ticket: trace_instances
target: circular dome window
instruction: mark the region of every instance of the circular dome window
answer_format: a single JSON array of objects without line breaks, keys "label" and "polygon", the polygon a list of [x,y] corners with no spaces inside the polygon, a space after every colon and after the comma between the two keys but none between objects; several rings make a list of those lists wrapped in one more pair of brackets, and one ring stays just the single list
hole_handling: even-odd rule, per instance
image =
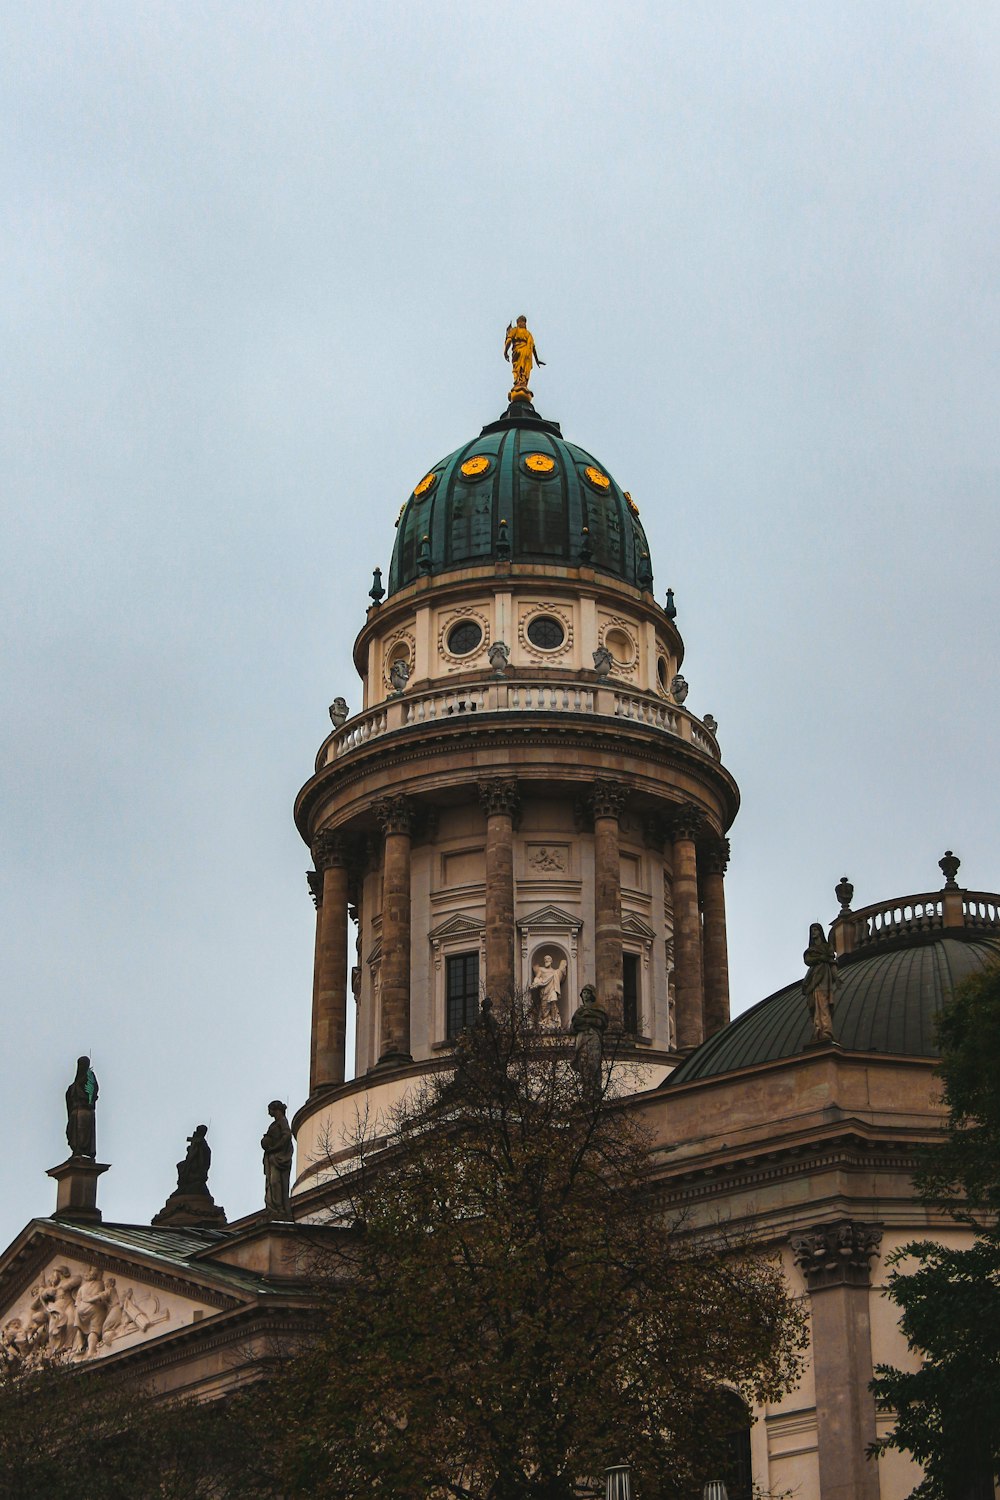
[{"label": "circular dome window", "polygon": [[453,626],[447,635],[447,649],[454,655],[467,655],[476,649],[482,640],[483,634],[482,629],[476,621],[464,620]]},{"label": "circular dome window", "polygon": [[550,616],[537,616],[528,623],[526,634],[531,644],[542,650],[556,650],[565,642],[565,628],[559,620]]}]

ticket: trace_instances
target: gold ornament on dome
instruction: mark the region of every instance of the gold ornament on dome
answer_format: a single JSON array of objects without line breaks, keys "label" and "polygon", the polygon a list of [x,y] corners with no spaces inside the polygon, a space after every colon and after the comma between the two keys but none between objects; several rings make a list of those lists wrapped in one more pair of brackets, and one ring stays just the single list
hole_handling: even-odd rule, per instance
[{"label": "gold ornament on dome", "polygon": [[551,473],[555,467],[555,461],[550,456],[540,453],[531,453],[524,460],[526,466],[529,470],[540,473]]},{"label": "gold ornament on dome", "polygon": [[594,486],[602,490],[609,490],[611,482],[608,476],[593,466],[587,466],[584,471],[587,478]]},{"label": "gold ornament on dome", "polygon": [[462,475],[469,477],[476,477],[487,471],[490,466],[490,459],[483,455],[477,455],[463,462],[460,468]]},{"label": "gold ornament on dome", "polygon": [[639,509],[629,491],[624,492],[624,497],[631,512],[638,517],[639,514]]},{"label": "gold ornament on dome", "polygon": [[529,383],[533,364],[541,367],[546,363],[539,358],[534,339],[527,327],[526,316],[522,315],[507,327],[504,346],[504,358],[511,363],[513,372],[513,385],[508,396],[509,401],[529,401],[533,398]]},{"label": "gold ornament on dome", "polygon": [[429,491],[437,481],[437,473],[431,472],[424,477],[415,487],[413,493],[415,497],[421,497]]},{"label": "gold ornament on dome", "polygon": [[395,522],[395,526],[397,529],[406,509],[406,501],[401,506]]}]

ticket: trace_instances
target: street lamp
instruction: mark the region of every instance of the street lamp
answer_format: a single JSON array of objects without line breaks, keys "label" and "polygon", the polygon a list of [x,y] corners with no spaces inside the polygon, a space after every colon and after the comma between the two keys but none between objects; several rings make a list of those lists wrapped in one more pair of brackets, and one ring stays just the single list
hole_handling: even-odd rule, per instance
[{"label": "street lamp", "polygon": [[631,1466],[627,1464],[620,1464],[606,1468],[605,1500],[632,1500]]}]

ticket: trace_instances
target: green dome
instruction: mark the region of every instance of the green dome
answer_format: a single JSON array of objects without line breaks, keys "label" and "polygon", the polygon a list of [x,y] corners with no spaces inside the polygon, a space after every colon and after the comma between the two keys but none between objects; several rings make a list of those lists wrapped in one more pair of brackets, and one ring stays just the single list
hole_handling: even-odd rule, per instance
[{"label": "green dome", "polygon": [[[842,957],[833,1020],[835,1038],[845,1050],[928,1057],[938,1056],[934,1032],[935,1018],[960,982],[1000,958],[1000,939],[957,929],[933,938]],[[802,1053],[812,1039],[812,1019],[803,995],[801,978],[754,1006],[692,1052],[661,1087],[704,1079]]]},{"label": "green dome", "polygon": [[527,402],[516,402],[500,420],[483,428],[481,434],[437,463],[417,485],[400,513],[388,584],[389,595],[418,578],[500,560],[568,566],[589,565],[648,592],[653,587],[647,541],[633,504],[597,458],[563,438],[558,424],[540,418]]}]

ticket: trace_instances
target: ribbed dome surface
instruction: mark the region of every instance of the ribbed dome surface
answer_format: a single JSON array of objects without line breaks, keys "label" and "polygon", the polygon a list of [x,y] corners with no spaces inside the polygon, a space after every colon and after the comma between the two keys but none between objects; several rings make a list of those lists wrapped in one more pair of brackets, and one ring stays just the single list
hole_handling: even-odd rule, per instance
[{"label": "ribbed dome surface", "polygon": [[[961,931],[929,941],[894,947],[841,960],[833,1022],[837,1042],[847,1050],[879,1052],[913,1056],[938,1056],[933,1030],[936,1015],[960,982],[1000,957],[1000,939],[967,935]],[[801,1053],[812,1040],[812,1020],[798,979],[741,1015],[694,1051],[666,1080],[663,1087],[702,1079]]]},{"label": "ribbed dome surface", "polygon": [[647,542],[636,508],[598,459],[562,437],[558,424],[541,419],[524,403],[432,467],[418,482],[398,520],[388,586],[389,595],[418,578],[502,559],[576,567],[584,563],[648,591],[653,585]]}]

